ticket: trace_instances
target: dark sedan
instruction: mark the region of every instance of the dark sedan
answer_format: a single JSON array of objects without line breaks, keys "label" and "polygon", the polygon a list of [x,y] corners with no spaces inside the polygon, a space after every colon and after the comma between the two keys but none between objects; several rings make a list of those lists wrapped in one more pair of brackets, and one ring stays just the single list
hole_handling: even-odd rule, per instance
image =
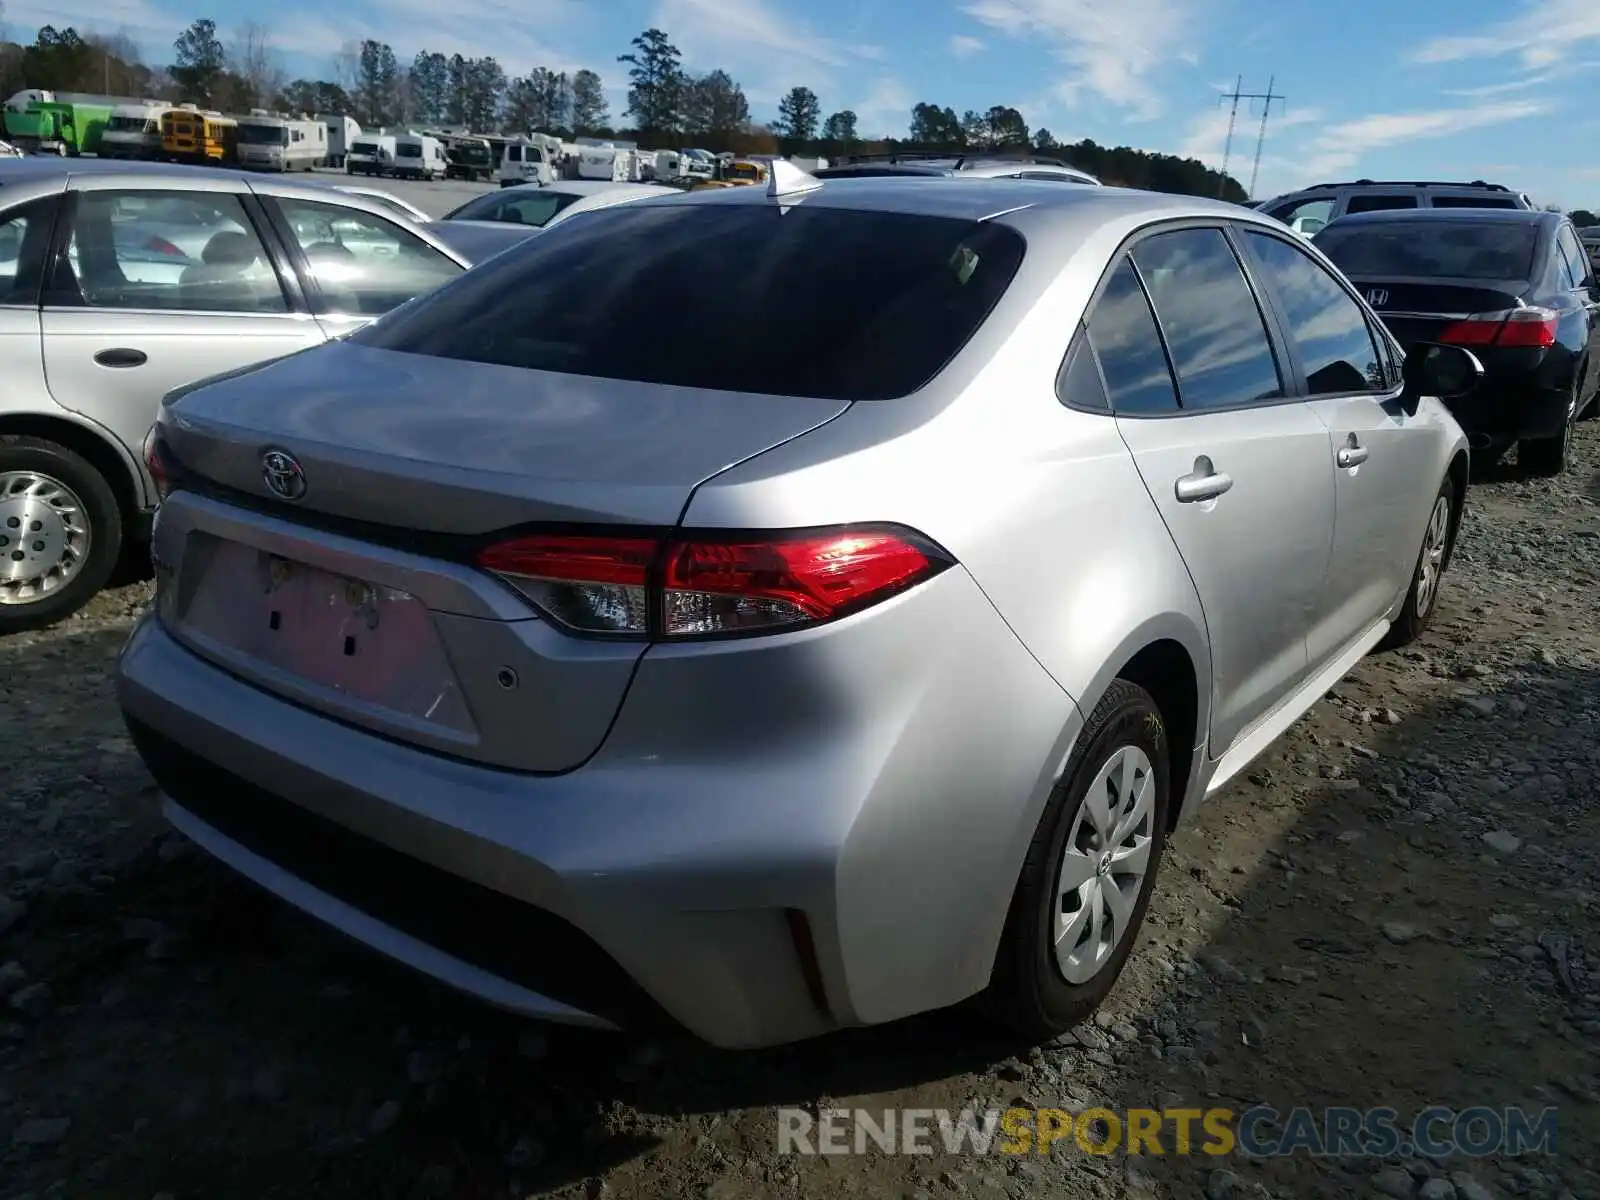
[{"label": "dark sedan", "polygon": [[1560,213],[1514,210],[1418,210],[1361,213],[1340,218],[1317,233],[1313,242],[1347,274],[1403,345],[1430,341],[1465,346],[1479,357],[1487,371],[1483,387],[1453,408],[1476,453],[1492,461],[1517,444],[1519,464],[1532,475],[1555,476],[1565,470],[1573,422],[1595,407],[1600,380],[1600,290],[1591,261],[1570,221]]}]

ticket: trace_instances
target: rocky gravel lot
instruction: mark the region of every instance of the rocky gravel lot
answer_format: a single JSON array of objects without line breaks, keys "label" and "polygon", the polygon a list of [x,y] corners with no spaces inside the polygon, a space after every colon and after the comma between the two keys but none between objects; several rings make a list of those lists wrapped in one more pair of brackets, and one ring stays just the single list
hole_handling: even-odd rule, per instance
[{"label": "rocky gravel lot", "polygon": [[[1600,1198],[1600,972],[1596,872],[1600,857],[1600,431],[1582,432],[1576,468],[1557,483],[1524,481],[1509,467],[1477,483],[1435,631],[1411,651],[1371,657],[1173,844],[1143,943],[1105,1013],[1062,1043],[1031,1051],[994,1041],[969,1015],[945,1014],[778,1051],[739,1055],[519,1024],[388,966],[258,895],[166,834],[112,702],[108,673],[145,589],[108,592],[87,614],[52,632],[0,640],[0,744],[9,747],[0,799],[0,1197],[478,1198],[547,1195],[642,1197],[1207,1197]],[[1063,1145],[1050,1157],[778,1156],[774,1107],[1228,1106],[1422,1106],[1559,1108],[1556,1156],[1445,1161],[1089,1156]]]}]

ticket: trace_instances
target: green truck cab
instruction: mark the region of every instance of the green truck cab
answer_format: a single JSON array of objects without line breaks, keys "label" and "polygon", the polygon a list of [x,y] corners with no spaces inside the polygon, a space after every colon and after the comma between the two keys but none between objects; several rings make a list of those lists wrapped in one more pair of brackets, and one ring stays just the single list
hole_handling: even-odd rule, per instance
[{"label": "green truck cab", "polygon": [[470,181],[486,181],[492,179],[499,164],[488,141],[480,138],[460,138],[452,141],[446,148],[446,178]]},{"label": "green truck cab", "polygon": [[110,106],[32,100],[24,111],[6,110],[4,120],[6,139],[25,152],[55,153],[64,156],[97,152],[111,114]]}]

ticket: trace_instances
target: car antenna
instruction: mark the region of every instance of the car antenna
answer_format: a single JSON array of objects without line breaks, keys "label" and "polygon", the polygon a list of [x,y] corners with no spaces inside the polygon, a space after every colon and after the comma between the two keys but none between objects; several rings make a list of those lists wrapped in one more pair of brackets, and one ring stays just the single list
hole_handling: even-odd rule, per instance
[{"label": "car antenna", "polygon": [[809,193],[822,187],[823,181],[782,159],[774,158],[769,165],[769,182],[766,195],[771,199],[780,200]]}]

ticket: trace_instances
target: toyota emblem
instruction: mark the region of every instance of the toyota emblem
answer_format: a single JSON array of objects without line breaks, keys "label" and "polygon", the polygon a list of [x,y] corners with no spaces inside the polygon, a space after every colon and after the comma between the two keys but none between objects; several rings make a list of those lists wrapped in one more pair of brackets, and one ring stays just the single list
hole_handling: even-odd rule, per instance
[{"label": "toyota emblem", "polygon": [[1371,306],[1375,308],[1380,308],[1386,305],[1389,299],[1389,293],[1383,289],[1374,289],[1366,292],[1366,298]]},{"label": "toyota emblem", "polygon": [[276,449],[267,449],[261,456],[263,478],[268,488],[277,496],[286,500],[297,500],[303,497],[307,487],[304,472],[299,462],[287,452]]}]

